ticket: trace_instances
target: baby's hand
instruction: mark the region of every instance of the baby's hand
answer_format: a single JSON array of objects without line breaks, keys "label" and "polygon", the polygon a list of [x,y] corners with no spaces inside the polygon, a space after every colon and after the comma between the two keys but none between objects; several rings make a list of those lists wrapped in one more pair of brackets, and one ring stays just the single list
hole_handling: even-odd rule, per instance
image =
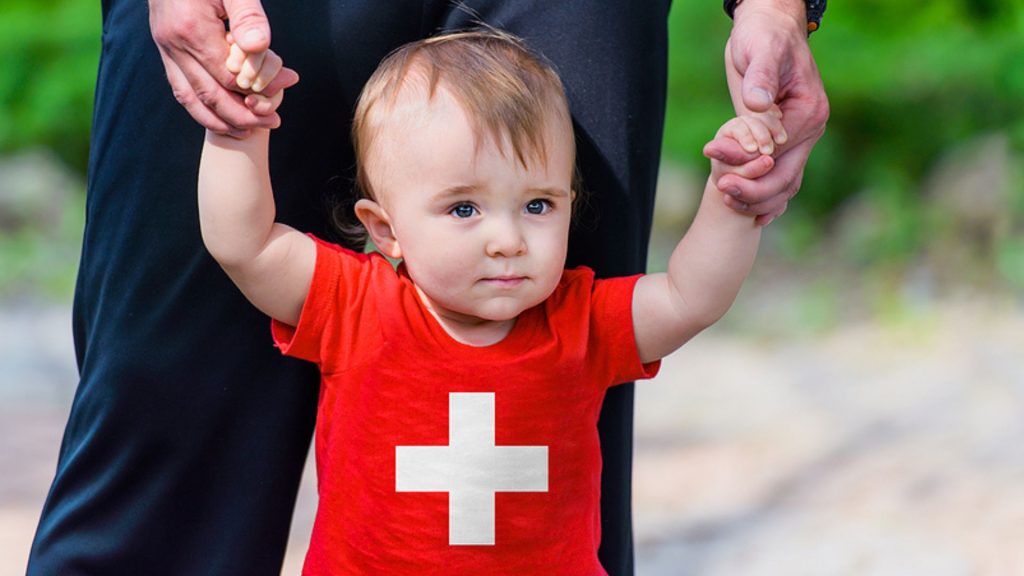
[{"label": "baby's hand", "polygon": [[[712,182],[716,184],[724,174],[736,174],[747,179],[756,179],[770,172],[774,166],[773,156],[777,144],[783,144],[786,140],[786,134],[782,124],[782,112],[777,106],[773,106],[767,113],[748,113],[732,119],[725,123],[716,134],[715,141],[730,139],[736,142],[745,150],[752,153],[760,152],[760,156],[742,165],[731,165],[712,158]],[[737,200],[730,195],[733,191],[726,190],[725,203],[738,212],[747,213],[749,206]]]},{"label": "baby's hand", "polygon": [[283,90],[269,96],[259,93],[266,88],[283,69],[283,62],[280,56],[271,50],[255,53],[246,53],[234,42],[230,32],[227,38],[230,48],[226,66],[230,71],[236,74],[236,84],[240,89],[252,91],[245,98],[245,104],[257,115],[269,115],[276,111],[283,99]]},{"label": "baby's hand", "polygon": [[725,123],[716,134],[716,138],[727,137],[734,139],[748,152],[753,153],[759,151],[763,155],[770,155],[774,153],[776,144],[785,144],[787,137],[785,130],[782,124],[782,112],[776,104],[769,111],[762,113],[748,113],[732,119]]}]

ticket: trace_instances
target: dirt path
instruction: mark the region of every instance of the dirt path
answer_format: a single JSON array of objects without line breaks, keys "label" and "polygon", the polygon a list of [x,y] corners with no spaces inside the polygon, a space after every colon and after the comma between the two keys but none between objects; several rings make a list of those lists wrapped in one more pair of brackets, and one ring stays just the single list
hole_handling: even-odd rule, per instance
[{"label": "dirt path", "polygon": [[[638,396],[635,490],[638,575],[675,575],[999,575],[1024,575],[1024,364],[1024,309],[944,305],[896,326],[850,325],[820,336],[780,340],[754,339],[716,327],[667,360],[657,380],[642,384]],[[32,533],[53,467],[75,380],[68,314],[62,310],[0,310],[0,505],[0,576],[22,574]],[[305,479],[284,574],[298,574],[315,503],[311,477]]]},{"label": "dirt path", "polygon": [[854,325],[818,338],[769,343],[732,338],[712,330],[667,360],[661,376],[643,389],[639,400],[635,489],[639,574],[709,575],[961,574],[1002,576],[1024,574],[1024,405],[1024,315],[1021,310],[949,306],[899,326]]}]

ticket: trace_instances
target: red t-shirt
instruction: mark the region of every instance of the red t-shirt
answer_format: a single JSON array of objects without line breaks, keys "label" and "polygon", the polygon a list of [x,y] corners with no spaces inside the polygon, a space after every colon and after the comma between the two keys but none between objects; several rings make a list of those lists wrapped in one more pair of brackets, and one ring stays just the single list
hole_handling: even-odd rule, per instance
[{"label": "red t-shirt", "polygon": [[654,376],[659,363],[644,365],[639,360],[632,325],[632,291],[638,276],[596,281],[588,268],[567,270],[555,291],[544,303],[522,313],[506,339],[487,347],[471,347],[453,340],[421,303],[403,266],[396,271],[380,254],[363,255],[317,240],[316,270],[297,328],[273,322],[274,340],[285,354],[317,363],[322,373],[315,447],[320,500],[303,574],[312,575],[533,574],[605,575],[598,560],[601,451],[596,425],[606,388],[614,384]]}]

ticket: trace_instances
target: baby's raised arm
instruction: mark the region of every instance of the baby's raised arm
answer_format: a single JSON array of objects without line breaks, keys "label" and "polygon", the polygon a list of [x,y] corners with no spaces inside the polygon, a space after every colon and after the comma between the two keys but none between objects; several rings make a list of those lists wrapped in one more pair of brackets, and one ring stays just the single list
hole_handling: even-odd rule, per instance
[{"label": "baby's raised arm", "polygon": [[[248,299],[264,313],[286,324],[296,325],[312,279],[316,249],[312,239],[291,227],[275,222],[275,209],[268,164],[269,129],[254,129],[247,139],[237,139],[207,131],[200,165],[198,185],[198,202],[201,232],[207,249]],[[269,99],[257,93],[281,70],[281,58],[271,51],[258,54],[243,54],[233,44],[227,67],[238,74],[238,85],[254,91],[245,102],[259,114],[275,110],[281,101],[281,94]]]},{"label": "baby's raised arm", "polygon": [[634,331],[641,359],[645,362],[657,360],[674,351],[695,335],[721,318],[732,304],[751,268],[759,245],[761,228],[755,224],[754,217],[740,214],[728,207],[725,194],[714,186],[720,176],[730,171],[751,179],[767,174],[775,164],[771,156],[776,141],[783,137],[780,113],[775,109],[768,113],[748,115],[730,120],[719,131],[716,138],[732,138],[748,149],[762,151],[760,157],[742,166],[734,167],[712,160],[712,175],[708,180],[700,206],[691,226],[672,254],[666,273],[646,275],[638,281],[633,298]]}]

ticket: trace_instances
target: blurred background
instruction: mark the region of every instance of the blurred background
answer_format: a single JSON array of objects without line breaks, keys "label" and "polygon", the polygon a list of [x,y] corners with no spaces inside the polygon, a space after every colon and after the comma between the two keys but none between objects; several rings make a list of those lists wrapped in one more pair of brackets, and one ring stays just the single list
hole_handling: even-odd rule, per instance
[{"label": "blurred background", "polygon": [[[727,318],[665,361],[661,376],[638,391],[635,484],[639,575],[828,574],[1024,575],[1024,290],[1024,0],[934,0],[924,2],[834,1],[811,43],[833,107],[828,131],[811,156],[802,190],[783,217],[767,229],[756,271]],[[82,230],[91,104],[100,45],[100,7],[95,0],[0,0],[0,305],[0,575],[23,573],[30,540],[56,461],[62,429],[77,381],[70,333],[70,305]],[[650,268],[658,271],[692,218],[708,167],[699,150],[730,112],[721,56],[730,25],[718,1],[677,1],[673,5],[670,92],[663,165]],[[306,475],[284,573],[297,575],[315,505],[312,478]]]}]

